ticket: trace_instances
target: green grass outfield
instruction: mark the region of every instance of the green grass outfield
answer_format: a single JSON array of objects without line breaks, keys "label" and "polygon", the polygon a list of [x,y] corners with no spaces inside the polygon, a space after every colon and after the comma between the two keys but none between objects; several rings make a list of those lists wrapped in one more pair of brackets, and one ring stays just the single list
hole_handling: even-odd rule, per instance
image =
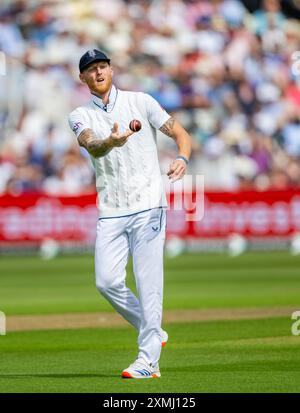
[{"label": "green grass outfield", "polygon": [[138,381],[120,378],[120,370],[132,362],[136,354],[136,338],[132,329],[100,329],[62,330],[12,333],[0,338],[0,392],[101,392],[114,393],[125,392],[300,392],[300,337],[291,336],[289,319],[273,319],[172,324],[168,326],[171,341],[163,350],[160,365],[163,378]]},{"label": "green grass outfield", "polygon": [[[291,336],[292,321],[290,317],[278,317],[246,320],[228,320],[178,323],[165,325],[171,340],[162,352],[161,365],[162,378],[154,380],[125,380],[120,378],[120,371],[134,360],[137,350],[135,332],[130,328],[106,328],[12,332],[0,337],[0,392],[105,392],[109,393],[130,392],[300,392],[300,336]],[[300,258],[277,252],[273,253],[250,253],[234,259],[221,255],[189,254],[165,262],[165,308],[170,309],[258,308],[288,306],[300,311]],[[70,313],[79,312],[112,311],[94,288],[93,257],[61,257],[51,261],[42,261],[36,258],[0,258],[0,309],[8,315]],[[132,285],[132,275],[128,274]]]},{"label": "green grass outfield", "polygon": [[[294,305],[300,310],[300,256],[294,257],[286,253],[277,252],[271,253],[250,253],[233,259],[223,255],[217,255],[187,254],[174,259],[165,259],[165,276],[164,309],[197,309],[220,308],[263,307],[285,306]],[[111,307],[100,295],[94,286],[94,265],[92,256],[76,256],[72,257],[62,257],[49,261],[44,261],[37,258],[21,257],[0,258],[0,311],[4,311],[7,315],[18,314],[44,314],[74,312],[113,311]],[[129,264],[128,279],[128,285],[133,287],[132,266]]]}]

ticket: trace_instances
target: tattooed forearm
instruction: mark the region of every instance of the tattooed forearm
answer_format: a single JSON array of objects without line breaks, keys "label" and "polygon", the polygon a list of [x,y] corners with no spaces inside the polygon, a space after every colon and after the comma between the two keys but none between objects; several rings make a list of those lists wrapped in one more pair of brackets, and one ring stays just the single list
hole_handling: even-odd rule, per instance
[{"label": "tattooed forearm", "polygon": [[189,160],[191,154],[191,150],[192,142],[191,138],[187,131],[183,128],[179,122],[174,119],[175,118],[170,117],[166,123],[160,128],[160,131],[172,138],[175,142],[178,148],[178,155],[183,157],[188,160]]},{"label": "tattooed forearm", "polygon": [[163,133],[172,138],[174,138],[174,133],[173,128],[175,121],[176,120],[172,117],[170,117],[161,127],[159,130]]},{"label": "tattooed forearm", "polygon": [[86,130],[82,131],[78,138],[79,145],[85,148],[92,156],[96,158],[104,156],[108,153],[110,152],[110,151],[113,147],[109,138],[102,140],[98,139],[95,135],[92,129],[84,129]]}]

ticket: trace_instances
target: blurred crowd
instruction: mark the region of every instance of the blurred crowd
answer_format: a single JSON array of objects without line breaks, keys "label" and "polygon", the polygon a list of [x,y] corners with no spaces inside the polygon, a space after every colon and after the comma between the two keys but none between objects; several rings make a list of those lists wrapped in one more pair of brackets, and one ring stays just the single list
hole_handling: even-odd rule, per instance
[{"label": "blurred crowd", "polygon": [[[250,12],[237,0],[45,0],[2,0],[0,7],[0,192],[44,191],[51,194],[74,194],[94,191],[93,169],[85,151],[80,149],[67,121],[69,112],[89,100],[89,90],[78,80],[78,60],[88,49],[99,48],[110,55],[115,73],[115,84],[121,89],[147,92],[157,99],[164,108],[175,116],[192,135],[194,149],[188,172],[192,174],[204,174],[206,189],[225,190],[248,189],[283,189],[300,187],[300,51],[300,26],[298,20],[283,13],[280,0],[263,0],[257,10]],[[176,154],[176,146],[171,139],[159,133],[158,142],[162,172],[166,172],[169,163]]]}]

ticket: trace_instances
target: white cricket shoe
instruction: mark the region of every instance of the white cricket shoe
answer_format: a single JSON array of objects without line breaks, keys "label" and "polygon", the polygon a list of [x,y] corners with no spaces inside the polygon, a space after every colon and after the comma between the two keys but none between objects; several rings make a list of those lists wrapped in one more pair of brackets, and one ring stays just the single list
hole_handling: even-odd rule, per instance
[{"label": "white cricket shoe", "polygon": [[161,331],[162,347],[165,347],[168,341],[168,333],[166,331],[162,330]]},{"label": "white cricket shoe", "polygon": [[154,367],[150,365],[141,358],[139,358],[132,364],[126,369],[122,371],[122,378],[133,378],[137,379],[152,378],[157,378],[161,377],[161,375],[158,364]]}]

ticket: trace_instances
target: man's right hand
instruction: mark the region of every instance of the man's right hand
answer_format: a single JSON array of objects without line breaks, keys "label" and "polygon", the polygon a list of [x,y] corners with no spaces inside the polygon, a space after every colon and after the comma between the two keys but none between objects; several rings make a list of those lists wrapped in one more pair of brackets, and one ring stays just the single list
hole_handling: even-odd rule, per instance
[{"label": "man's right hand", "polygon": [[112,147],[120,147],[124,145],[127,141],[128,139],[134,132],[128,129],[126,130],[124,134],[120,134],[118,128],[118,123],[114,123],[113,127],[111,130],[111,134],[108,139]]},{"label": "man's right hand", "polygon": [[111,130],[111,135],[107,138],[103,140],[96,137],[96,136],[92,129],[88,128],[84,129],[81,133],[78,138],[79,145],[85,148],[93,157],[98,158],[102,157],[106,155],[115,147],[119,147],[124,145],[128,139],[134,132],[130,130],[126,130],[124,134],[120,134],[118,128],[118,124],[114,122],[114,126]]}]

